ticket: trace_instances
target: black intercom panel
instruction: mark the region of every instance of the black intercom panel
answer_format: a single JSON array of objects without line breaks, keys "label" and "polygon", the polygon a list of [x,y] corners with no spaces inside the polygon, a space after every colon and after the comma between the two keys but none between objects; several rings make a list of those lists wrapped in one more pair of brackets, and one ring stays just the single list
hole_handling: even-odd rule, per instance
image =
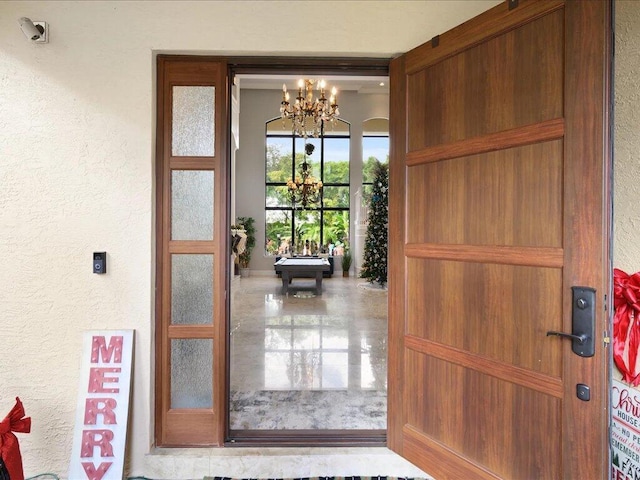
[{"label": "black intercom panel", "polygon": [[105,274],[107,270],[106,256],[106,252],[93,252],[93,273],[100,274]]}]

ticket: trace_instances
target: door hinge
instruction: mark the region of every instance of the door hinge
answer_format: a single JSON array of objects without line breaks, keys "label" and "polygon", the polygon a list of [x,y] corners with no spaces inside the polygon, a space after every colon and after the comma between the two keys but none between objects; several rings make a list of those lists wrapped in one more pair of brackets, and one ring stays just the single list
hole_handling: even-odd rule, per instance
[{"label": "door hinge", "polygon": [[432,36],[431,43],[432,48],[438,47],[439,45],[439,35],[437,35],[433,37]]},{"label": "door hinge", "polygon": [[607,345],[611,343],[611,339],[608,333],[606,332],[604,332],[603,341],[604,344]]},{"label": "door hinge", "polygon": [[514,8],[518,7],[519,0],[508,0],[508,6],[509,10],[513,10]]}]

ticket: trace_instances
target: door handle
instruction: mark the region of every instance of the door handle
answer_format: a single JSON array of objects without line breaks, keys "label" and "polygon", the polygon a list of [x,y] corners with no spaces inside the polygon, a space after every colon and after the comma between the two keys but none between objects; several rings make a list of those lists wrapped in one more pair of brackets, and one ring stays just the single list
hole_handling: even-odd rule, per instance
[{"label": "door handle", "polygon": [[549,336],[553,335],[572,339],[580,344],[584,344],[584,343],[587,339],[587,335],[578,335],[570,334],[562,332],[554,331],[548,331],[546,335]]},{"label": "door handle", "polygon": [[572,340],[572,351],[576,354],[583,357],[592,357],[595,353],[594,331],[595,329],[595,289],[588,287],[581,287],[577,286],[572,288],[572,333],[568,333],[555,331],[548,331],[546,336],[557,336]]}]

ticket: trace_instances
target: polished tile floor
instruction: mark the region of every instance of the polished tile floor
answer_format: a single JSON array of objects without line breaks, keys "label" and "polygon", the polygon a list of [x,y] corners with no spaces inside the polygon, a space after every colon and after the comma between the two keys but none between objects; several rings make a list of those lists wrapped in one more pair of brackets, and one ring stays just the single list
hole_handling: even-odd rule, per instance
[{"label": "polished tile floor", "polygon": [[384,429],[386,424],[387,314],[387,291],[371,287],[362,279],[351,277],[345,278],[339,273],[322,281],[322,293],[316,296],[314,279],[294,279],[287,294],[283,294],[281,280],[275,276],[234,279],[231,289],[231,417],[231,429]]}]

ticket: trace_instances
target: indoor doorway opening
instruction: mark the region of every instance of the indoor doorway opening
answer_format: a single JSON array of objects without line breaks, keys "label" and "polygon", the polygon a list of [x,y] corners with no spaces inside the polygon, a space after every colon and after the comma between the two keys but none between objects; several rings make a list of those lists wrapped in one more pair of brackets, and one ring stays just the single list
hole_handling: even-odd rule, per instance
[{"label": "indoor doorway opening", "polygon": [[[228,442],[287,445],[384,445],[386,441],[387,331],[387,290],[371,287],[357,274],[362,266],[368,204],[371,189],[373,157],[388,163],[388,71],[380,68],[375,74],[331,75],[330,68],[318,72],[268,71],[262,66],[254,71],[244,66],[234,79],[230,94],[232,107],[230,220],[233,236],[248,218],[253,219],[255,245],[251,251],[248,274],[240,271],[239,255],[232,254],[230,271],[229,330]],[[306,141],[315,147],[310,161],[313,174],[324,181],[323,198],[314,208],[294,208],[287,197],[286,180],[295,175],[305,143],[278,117],[283,84],[293,91],[299,78],[322,79],[338,88],[340,114],[338,126]],[[304,255],[330,260],[330,271],[324,273],[320,292],[313,279],[295,278],[286,290],[274,266],[277,259]],[[343,276],[342,262],[346,250],[353,256],[348,276]]]}]

